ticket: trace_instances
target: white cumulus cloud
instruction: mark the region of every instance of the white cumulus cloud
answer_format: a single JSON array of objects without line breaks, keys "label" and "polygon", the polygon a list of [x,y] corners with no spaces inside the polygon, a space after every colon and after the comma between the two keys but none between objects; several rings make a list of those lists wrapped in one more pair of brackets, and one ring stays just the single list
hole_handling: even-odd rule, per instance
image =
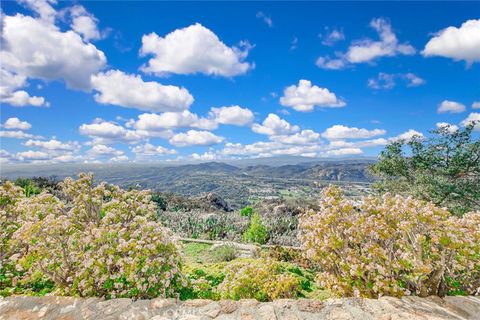
[{"label": "white cumulus cloud", "polygon": [[380,41],[374,41],[369,39],[357,41],[350,46],[346,56],[348,61],[352,63],[359,63],[368,62],[380,57],[389,56],[394,56],[398,54],[411,55],[415,53],[415,49],[410,45],[406,43],[400,44],[396,36],[393,32],[390,23],[384,19],[380,18],[371,20],[370,25],[379,35]]},{"label": "white cumulus cloud", "polygon": [[305,144],[316,143],[318,142],[320,138],[320,134],[311,130],[301,130],[303,131],[290,135],[272,136],[271,139],[272,141],[276,141],[280,142],[284,144],[305,145]]},{"label": "white cumulus cloud", "polygon": [[48,106],[48,104],[43,97],[32,96],[27,92],[23,90],[17,90],[27,85],[26,81],[26,77],[7,70],[1,67],[0,72],[0,76],[1,80],[0,85],[0,102],[9,104],[14,107],[35,106],[35,107]]},{"label": "white cumulus cloud", "polygon": [[16,1],[24,5],[36,13],[39,17],[42,22],[50,24],[54,24],[57,13],[56,11],[52,6],[52,4],[56,4],[58,2],[55,0],[18,0]]},{"label": "white cumulus cloud", "polygon": [[441,102],[441,103],[438,107],[437,112],[440,113],[461,113],[467,110],[465,105],[455,101],[445,100]]},{"label": "white cumulus cloud", "polygon": [[216,135],[208,131],[189,130],[185,133],[179,133],[175,135],[169,140],[170,144],[178,147],[193,146],[193,145],[204,146],[216,144],[221,143],[224,139],[224,138]]},{"label": "white cumulus cloud", "polygon": [[370,130],[362,128],[350,127],[342,125],[335,125],[325,130],[322,134],[322,138],[323,137],[329,140],[346,139],[356,139],[369,138],[381,135],[385,135],[386,131],[382,129],[376,129]]},{"label": "white cumulus cloud", "polygon": [[18,118],[17,117],[13,117],[8,119],[7,119],[3,125],[1,126],[4,127],[6,129],[12,129],[27,130],[31,128],[32,127],[31,124],[26,121],[22,121]]},{"label": "white cumulus cloud", "polygon": [[4,130],[0,130],[0,137],[3,138],[25,139],[35,138],[38,139],[43,138],[40,136],[36,136],[32,134],[26,133],[25,132],[20,130],[8,131]]},{"label": "white cumulus cloud", "polygon": [[285,88],[283,96],[280,99],[280,105],[285,106],[292,107],[294,110],[304,112],[312,111],[315,106],[322,107],[342,107],[346,105],[344,101],[337,98],[335,94],[331,92],[327,89],[312,85],[311,81],[301,79],[297,85],[292,85]]},{"label": "white cumulus cloud", "polygon": [[3,15],[2,44],[2,49],[0,53],[3,68],[29,78],[48,80],[63,80],[69,88],[90,90],[90,77],[105,66],[106,60],[104,53],[91,44],[84,42],[78,33],[70,30],[63,32],[53,24],[46,24],[41,20],[19,14],[13,16]]},{"label": "white cumulus cloud", "polygon": [[416,51],[414,47],[407,43],[400,43],[392,29],[390,22],[382,18],[375,18],[370,23],[370,27],[374,29],[377,32],[380,39],[376,41],[371,39],[365,39],[353,41],[350,45],[346,53],[336,53],[336,58],[331,58],[328,56],[318,58],[316,63],[318,67],[326,69],[342,69],[350,64],[365,63],[371,62],[382,57],[392,57],[398,55],[413,55]]},{"label": "white cumulus cloud", "polygon": [[21,161],[28,160],[47,160],[51,159],[49,152],[28,150],[29,151],[20,152],[16,154],[16,158]]},{"label": "white cumulus cloud", "polygon": [[99,119],[93,123],[89,124],[82,124],[79,128],[80,134],[87,136],[93,139],[93,143],[98,144],[110,144],[115,142],[120,141],[128,143],[134,143],[145,139],[148,135],[142,135],[141,133],[134,130],[129,130],[117,124]]},{"label": "white cumulus cloud", "polygon": [[168,149],[162,146],[155,146],[149,143],[146,143],[142,145],[138,145],[133,148],[132,147],[132,152],[136,154],[138,156],[151,156],[162,155],[166,155],[177,154],[176,150],[172,149]]},{"label": "white cumulus cloud", "polygon": [[14,92],[7,96],[2,96],[1,99],[2,102],[7,103],[15,107],[32,106],[36,107],[47,106],[47,104],[44,98],[42,97],[34,96],[30,96],[30,94],[23,90],[19,90]]},{"label": "white cumulus cloud", "polygon": [[112,147],[100,144],[95,144],[91,149],[86,152],[89,154],[95,156],[120,156],[124,154],[124,152],[120,150],[118,150]]},{"label": "white cumulus cloud", "polygon": [[470,65],[475,62],[480,62],[480,19],[475,20],[466,20],[459,28],[452,26],[448,27],[440,31],[432,38],[427,43],[422,53],[425,57],[438,56],[449,58],[457,61],[462,60],[466,61],[467,65]]},{"label": "white cumulus cloud", "polygon": [[155,33],[151,33],[142,37],[142,46],[140,52],[141,56],[153,55],[146,65],[141,68],[144,72],[162,75],[174,73],[177,74],[191,74],[200,73],[211,75],[230,77],[246,73],[249,69],[253,68],[253,64],[243,61],[247,56],[252,46],[245,42],[241,43],[243,48],[237,47],[229,47],[222,42],[215,33],[198,23],[182,29],[178,29],[168,34],[164,37],[160,37]]},{"label": "white cumulus cloud", "polygon": [[187,110],[180,112],[167,112],[159,114],[149,113],[142,114],[138,116],[138,121],[135,122],[134,126],[136,129],[148,131],[160,131],[168,129],[185,128],[194,128],[208,130],[214,129],[217,127],[217,123],[213,119],[202,118],[195,114]]},{"label": "white cumulus cloud", "polygon": [[58,140],[54,139],[48,140],[49,141],[37,140],[33,140],[31,139],[24,143],[25,146],[32,147],[37,147],[42,149],[54,151],[58,150],[71,151],[78,150],[80,147],[79,143],[70,141],[66,142],[62,142]]},{"label": "white cumulus cloud", "polygon": [[95,100],[100,103],[105,104],[109,104],[138,109],[144,111],[160,112],[169,111],[181,111],[189,108],[194,100],[193,96],[184,88],[168,85],[162,85],[157,82],[146,82],[138,75],[130,75],[118,70],[110,70],[110,71],[92,76],[92,87],[100,93],[95,95]]},{"label": "white cumulus cloud", "polygon": [[242,126],[247,125],[253,122],[254,118],[253,112],[247,108],[242,108],[237,105],[233,106],[216,108],[211,108],[210,114],[215,121],[220,124]]},{"label": "white cumulus cloud", "polygon": [[76,32],[81,35],[86,42],[93,40],[100,40],[103,36],[98,27],[98,19],[92,14],[87,11],[83,6],[79,5],[75,5],[69,9],[72,21],[71,22],[71,28]]},{"label": "white cumulus cloud", "polygon": [[265,119],[261,125],[257,123],[253,124],[252,129],[255,133],[264,134],[264,135],[273,136],[286,135],[298,132],[300,129],[297,125],[292,125],[285,120],[280,118],[278,115],[270,113]]}]

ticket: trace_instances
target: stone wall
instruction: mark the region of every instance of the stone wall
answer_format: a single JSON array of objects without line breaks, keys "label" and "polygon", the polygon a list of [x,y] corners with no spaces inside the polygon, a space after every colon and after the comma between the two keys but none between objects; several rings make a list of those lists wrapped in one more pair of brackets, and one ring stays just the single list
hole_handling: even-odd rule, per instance
[{"label": "stone wall", "polygon": [[436,297],[427,298],[407,297],[401,299],[386,297],[377,300],[371,299],[330,299],[323,302],[314,300],[281,300],[265,303],[260,303],[255,300],[247,300],[235,301],[227,300],[217,301],[201,300],[177,301],[170,299],[136,300],[122,299],[104,300],[96,298],[50,297],[33,297],[15,296],[17,297],[0,298],[0,320],[60,319],[64,320],[83,319],[165,320],[170,319],[194,320],[201,319],[239,319],[243,320],[308,319],[369,320],[373,319],[386,320],[403,320],[480,319],[480,297],[447,297],[443,299]]}]

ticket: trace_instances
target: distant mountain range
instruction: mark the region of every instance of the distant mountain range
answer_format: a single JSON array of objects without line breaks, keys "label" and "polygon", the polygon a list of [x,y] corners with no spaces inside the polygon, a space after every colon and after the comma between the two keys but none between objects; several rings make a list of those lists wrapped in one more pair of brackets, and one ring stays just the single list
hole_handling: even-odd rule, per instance
[{"label": "distant mountain range", "polygon": [[[0,175],[4,179],[15,179],[20,177],[53,176],[59,179],[69,176],[75,176],[80,172],[94,172],[97,181],[104,181],[126,187],[148,188],[158,191],[176,193],[188,196],[196,196],[206,193],[217,193],[235,206],[240,206],[260,197],[277,197],[283,194],[297,194],[301,195],[318,194],[317,188],[323,184],[331,183],[354,184],[367,184],[372,181],[372,177],[368,174],[368,167],[375,162],[369,159],[306,161],[291,161],[294,159],[277,159],[273,158],[269,161],[262,159],[256,163],[252,160],[245,162],[211,162],[191,164],[84,164],[26,165],[2,165]],[[294,164],[278,164],[290,162]]]}]

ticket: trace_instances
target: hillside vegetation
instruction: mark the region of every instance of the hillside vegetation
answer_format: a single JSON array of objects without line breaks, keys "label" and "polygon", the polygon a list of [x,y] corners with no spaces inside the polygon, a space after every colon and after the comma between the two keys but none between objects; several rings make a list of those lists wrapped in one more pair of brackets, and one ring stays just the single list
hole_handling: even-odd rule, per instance
[{"label": "hillside vegetation", "polygon": [[[106,184],[94,185],[92,176],[82,174],[78,180],[66,179],[59,187],[57,196],[46,190],[36,195],[8,182],[0,187],[2,241],[0,251],[0,289],[3,295],[52,293],[65,295],[143,298],[177,296],[183,299],[198,298],[254,298],[264,301],[281,298],[310,297],[324,298],[331,295],[376,297],[382,295],[474,294],[480,285],[480,214],[472,213],[459,218],[432,204],[399,196],[370,197],[362,200],[360,207],[350,200],[343,200],[340,190],[334,186],[324,189],[317,208],[300,215],[300,242],[304,251],[281,248],[258,252],[252,259],[240,258],[235,249],[226,247],[210,253],[211,260],[198,261],[203,248],[182,247],[173,232],[162,226],[149,192],[133,190],[128,191]],[[272,232],[257,212],[244,216],[235,211],[227,214],[245,219],[243,240],[264,244]],[[189,255],[190,260],[182,254],[182,249]]]},{"label": "hillside vegetation", "polygon": [[469,211],[480,210],[480,140],[474,136],[475,122],[464,128],[458,129],[445,125],[432,132],[432,136],[427,139],[417,137],[408,141],[402,140],[396,141],[388,145],[385,150],[381,152],[379,162],[372,166],[372,172],[380,178],[373,186],[381,193],[388,191],[396,194],[411,195],[419,199],[430,201],[439,206],[444,206],[457,215],[461,215]]},{"label": "hillside vegetation", "polygon": [[[467,295],[480,294],[480,219],[478,187],[478,141],[472,137],[472,128],[436,131],[431,139],[414,139],[410,142],[396,141],[389,145],[372,171],[381,174],[376,186],[379,193],[362,196],[348,194],[338,186],[319,187],[322,191],[314,198],[287,197],[250,202],[249,206],[237,209],[219,196],[211,193],[189,198],[169,193],[160,193],[138,188],[123,189],[115,185],[95,182],[93,175],[81,173],[78,179],[67,178],[60,182],[43,178],[6,181],[0,185],[0,289],[1,295],[24,294],[41,295],[48,294],[111,298],[118,297],[143,298],[165,297],[219,299],[254,298],[263,301],[285,298],[306,297],[320,299],[333,296],[349,296],[368,297],[415,295],[422,296]],[[182,243],[180,237],[219,240],[233,240],[244,244],[228,242],[220,244]],[[247,257],[240,248],[249,248]],[[238,169],[222,166],[233,172]],[[405,146],[413,149],[404,153]],[[278,245],[260,247],[264,244]]]}]

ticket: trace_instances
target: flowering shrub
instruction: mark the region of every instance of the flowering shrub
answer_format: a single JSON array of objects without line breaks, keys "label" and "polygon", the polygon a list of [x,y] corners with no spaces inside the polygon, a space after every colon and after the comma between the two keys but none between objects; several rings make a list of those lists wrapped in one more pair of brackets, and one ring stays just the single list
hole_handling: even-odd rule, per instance
[{"label": "flowering shrub", "polygon": [[225,278],[218,288],[223,298],[238,300],[244,298],[254,298],[260,301],[270,301],[275,299],[288,298],[295,298],[300,294],[301,290],[300,279],[293,274],[285,271],[283,265],[277,261],[261,259],[239,259],[231,262],[225,267]]},{"label": "flowering shrub", "polygon": [[0,291],[3,296],[5,291],[12,287],[12,281],[15,275],[14,263],[10,262],[10,257],[14,251],[10,241],[14,233],[18,228],[20,223],[17,215],[13,210],[20,199],[24,197],[24,192],[22,188],[16,186],[10,182],[6,181],[0,188]]},{"label": "flowering shrub", "polygon": [[16,186],[7,180],[0,188],[0,269],[9,262],[10,248],[10,240],[14,232],[17,230],[20,223],[17,215],[13,210],[18,202],[24,197],[24,192],[22,188]]},{"label": "flowering shrub", "polygon": [[480,214],[467,214],[462,218],[455,217],[445,210],[425,202],[399,196],[385,195],[381,198],[365,197],[357,207],[350,200],[344,199],[340,189],[332,186],[323,191],[319,211],[309,211],[301,217],[299,225],[302,232],[302,240],[307,258],[312,260],[321,271],[319,275],[320,284],[343,296],[377,297],[382,295],[401,296],[405,294],[416,294],[422,296],[456,293],[473,294],[480,284]]},{"label": "flowering shrub", "polygon": [[9,261],[16,261],[16,269],[23,272],[21,282],[37,277],[39,272],[54,282],[58,293],[86,296],[146,298],[171,295],[181,279],[180,271],[181,261],[177,246],[173,240],[173,233],[155,221],[155,205],[151,200],[150,191],[125,191],[115,186],[94,185],[92,174],[81,174],[78,180],[67,178],[60,186],[63,193],[62,200],[46,192],[36,196],[15,198],[18,192],[7,183],[0,187],[0,194],[2,201],[2,215],[18,217],[14,224],[16,229],[8,241],[9,251]]}]

